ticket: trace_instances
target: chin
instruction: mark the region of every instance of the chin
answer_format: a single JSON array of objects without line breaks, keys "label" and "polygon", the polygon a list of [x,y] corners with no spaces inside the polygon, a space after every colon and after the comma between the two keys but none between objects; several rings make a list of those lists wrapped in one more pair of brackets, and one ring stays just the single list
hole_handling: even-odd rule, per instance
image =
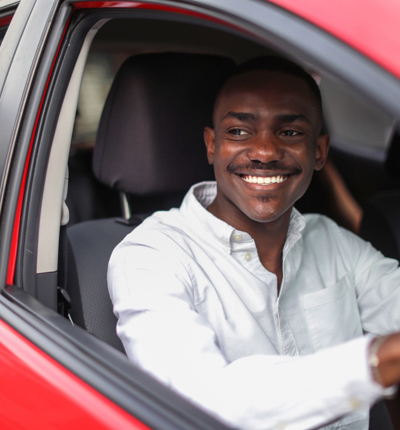
[{"label": "chin", "polygon": [[263,223],[272,222],[277,220],[286,215],[290,217],[291,211],[294,206],[289,206],[291,207],[285,209],[281,209],[261,208],[246,212],[245,213],[251,220],[256,222]]},{"label": "chin", "polygon": [[278,214],[274,212],[272,213],[268,213],[264,212],[260,213],[258,212],[256,213],[254,212],[250,214],[246,214],[251,220],[256,222],[263,223],[272,222],[278,219],[282,214],[280,213]]}]

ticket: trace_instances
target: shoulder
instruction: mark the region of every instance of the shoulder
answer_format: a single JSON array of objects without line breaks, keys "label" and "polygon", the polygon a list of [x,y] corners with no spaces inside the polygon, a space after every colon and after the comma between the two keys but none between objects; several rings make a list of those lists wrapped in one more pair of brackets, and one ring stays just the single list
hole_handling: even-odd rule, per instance
[{"label": "shoulder", "polygon": [[179,209],[170,209],[172,210],[156,212],[146,219],[120,242],[115,249],[113,254],[119,254],[129,252],[130,254],[134,253],[138,254],[142,253],[145,248],[148,250],[150,249],[166,255],[171,254],[175,256],[179,255],[185,248],[188,241],[190,241],[190,225]]},{"label": "shoulder", "polygon": [[183,222],[178,209],[165,212],[159,212],[152,215],[125,237],[116,247],[112,252],[108,267],[109,279],[113,273],[132,273],[136,271],[141,271],[155,273],[185,273],[190,271],[190,266],[189,261],[186,255],[184,241],[181,233],[178,228],[182,229]]},{"label": "shoulder", "polygon": [[153,242],[157,242],[174,234],[179,226],[183,226],[184,221],[179,209],[172,209],[168,211],[162,211],[156,212],[147,218],[127,235],[119,245],[128,246],[138,244],[150,244]]},{"label": "shoulder", "polygon": [[348,246],[350,242],[357,241],[361,246],[367,243],[350,231],[340,226],[333,220],[326,216],[318,214],[304,214],[305,223],[305,227],[302,233],[303,239],[306,241],[312,241],[318,239],[319,241],[326,240],[331,245],[336,244],[340,246]]},{"label": "shoulder", "polygon": [[340,226],[334,221],[327,216],[316,214],[305,214],[304,216],[306,224],[302,234],[306,246],[315,246],[316,243],[321,248],[325,246],[329,247],[331,252],[338,250],[340,254],[352,260],[361,254],[368,253],[372,251],[376,252],[368,241],[367,242],[354,233]]},{"label": "shoulder", "polygon": [[333,234],[339,234],[341,231],[341,227],[339,227],[337,223],[328,217],[323,215],[317,214],[304,214],[305,226],[303,233],[303,237],[312,234],[316,234],[325,232]]}]

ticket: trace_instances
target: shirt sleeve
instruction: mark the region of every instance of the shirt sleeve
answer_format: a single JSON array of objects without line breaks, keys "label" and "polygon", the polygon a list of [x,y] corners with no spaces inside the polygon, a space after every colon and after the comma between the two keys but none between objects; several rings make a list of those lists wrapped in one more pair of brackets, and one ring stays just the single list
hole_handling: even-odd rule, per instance
[{"label": "shirt sleeve", "polygon": [[109,289],[118,321],[117,331],[131,360],[159,380],[228,425],[244,429],[268,429],[272,428],[301,429],[317,428],[355,410],[366,410],[383,393],[381,387],[373,381],[367,364],[366,355],[369,338],[359,338],[342,345],[307,356],[295,357],[272,355],[258,355],[241,358],[229,363],[218,346],[218,340],[210,324],[196,312],[190,267],[185,263],[185,256],[174,252],[174,247],[169,238],[158,240],[157,247],[126,242],[117,247],[110,260],[108,277]]},{"label": "shirt sleeve", "polygon": [[371,333],[378,335],[384,335],[400,330],[400,275],[399,262],[394,259],[386,258],[370,244],[347,230],[342,229],[342,233],[347,243],[348,255],[348,260],[352,262],[352,270],[362,325],[365,331]]}]

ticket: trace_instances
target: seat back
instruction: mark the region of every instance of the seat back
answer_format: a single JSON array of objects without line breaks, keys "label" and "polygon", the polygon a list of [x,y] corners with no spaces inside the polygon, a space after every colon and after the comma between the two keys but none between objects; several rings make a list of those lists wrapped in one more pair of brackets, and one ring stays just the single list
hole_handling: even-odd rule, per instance
[{"label": "seat back", "polygon": [[99,127],[93,158],[93,171],[100,182],[117,191],[127,194],[135,204],[133,216],[127,224],[114,219],[93,220],[71,226],[67,231],[69,245],[67,290],[70,294],[72,302],[71,316],[76,323],[94,335],[122,351],[123,347],[115,333],[116,321],[108,293],[106,278],[108,261],[114,248],[146,215],[136,212],[168,208],[179,203],[185,192],[196,182],[213,178],[213,172],[207,161],[203,135],[204,126],[212,125],[212,107],[219,86],[235,65],[231,60],[218,56],[195,54],[164,53],[160,54],[144,54],[129,58],[122,66],[116,76],[105,104]]},{"label": "seat back", "polygon": [[[68,243],[68,290],[72,304],[70,314],[74,323],[85,329],[90,333],[121,351],[124,351],[122,344],[115,332],[117,320],[113,313],[112,306],[107,289],[107,271],[108,261],[114,248],[136,225],[121,224],[114,219],[100,219],[72,225],[67,231]],[[138,219],[137,226],[142,220]]]}]

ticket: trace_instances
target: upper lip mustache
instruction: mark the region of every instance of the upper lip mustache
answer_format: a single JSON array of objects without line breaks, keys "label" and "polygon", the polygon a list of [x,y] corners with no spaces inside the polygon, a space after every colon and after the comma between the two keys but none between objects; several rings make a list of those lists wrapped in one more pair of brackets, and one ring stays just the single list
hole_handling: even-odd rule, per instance
[{"label": "upper lip mustache", "polygon": [[295,175],[301,173],[301,169],[293,167],[282,166],[274,165],[276,166],[271,166],[260,164],[254,165],[253,163],[249,165],[229,165],[227,169],[229,172],[238,175],[244,175],[265,177],[286,176]]},{"label": "upper lip mustache", "polygon": [[272,172],[260,171],[262,172],[257,171],[254,171],[250,172],[235,172],[235,174],[243,176],[248,176],[267,177],[286,176],[288,176],[292,173],[285,172],[287,173],[281,172]]}]

